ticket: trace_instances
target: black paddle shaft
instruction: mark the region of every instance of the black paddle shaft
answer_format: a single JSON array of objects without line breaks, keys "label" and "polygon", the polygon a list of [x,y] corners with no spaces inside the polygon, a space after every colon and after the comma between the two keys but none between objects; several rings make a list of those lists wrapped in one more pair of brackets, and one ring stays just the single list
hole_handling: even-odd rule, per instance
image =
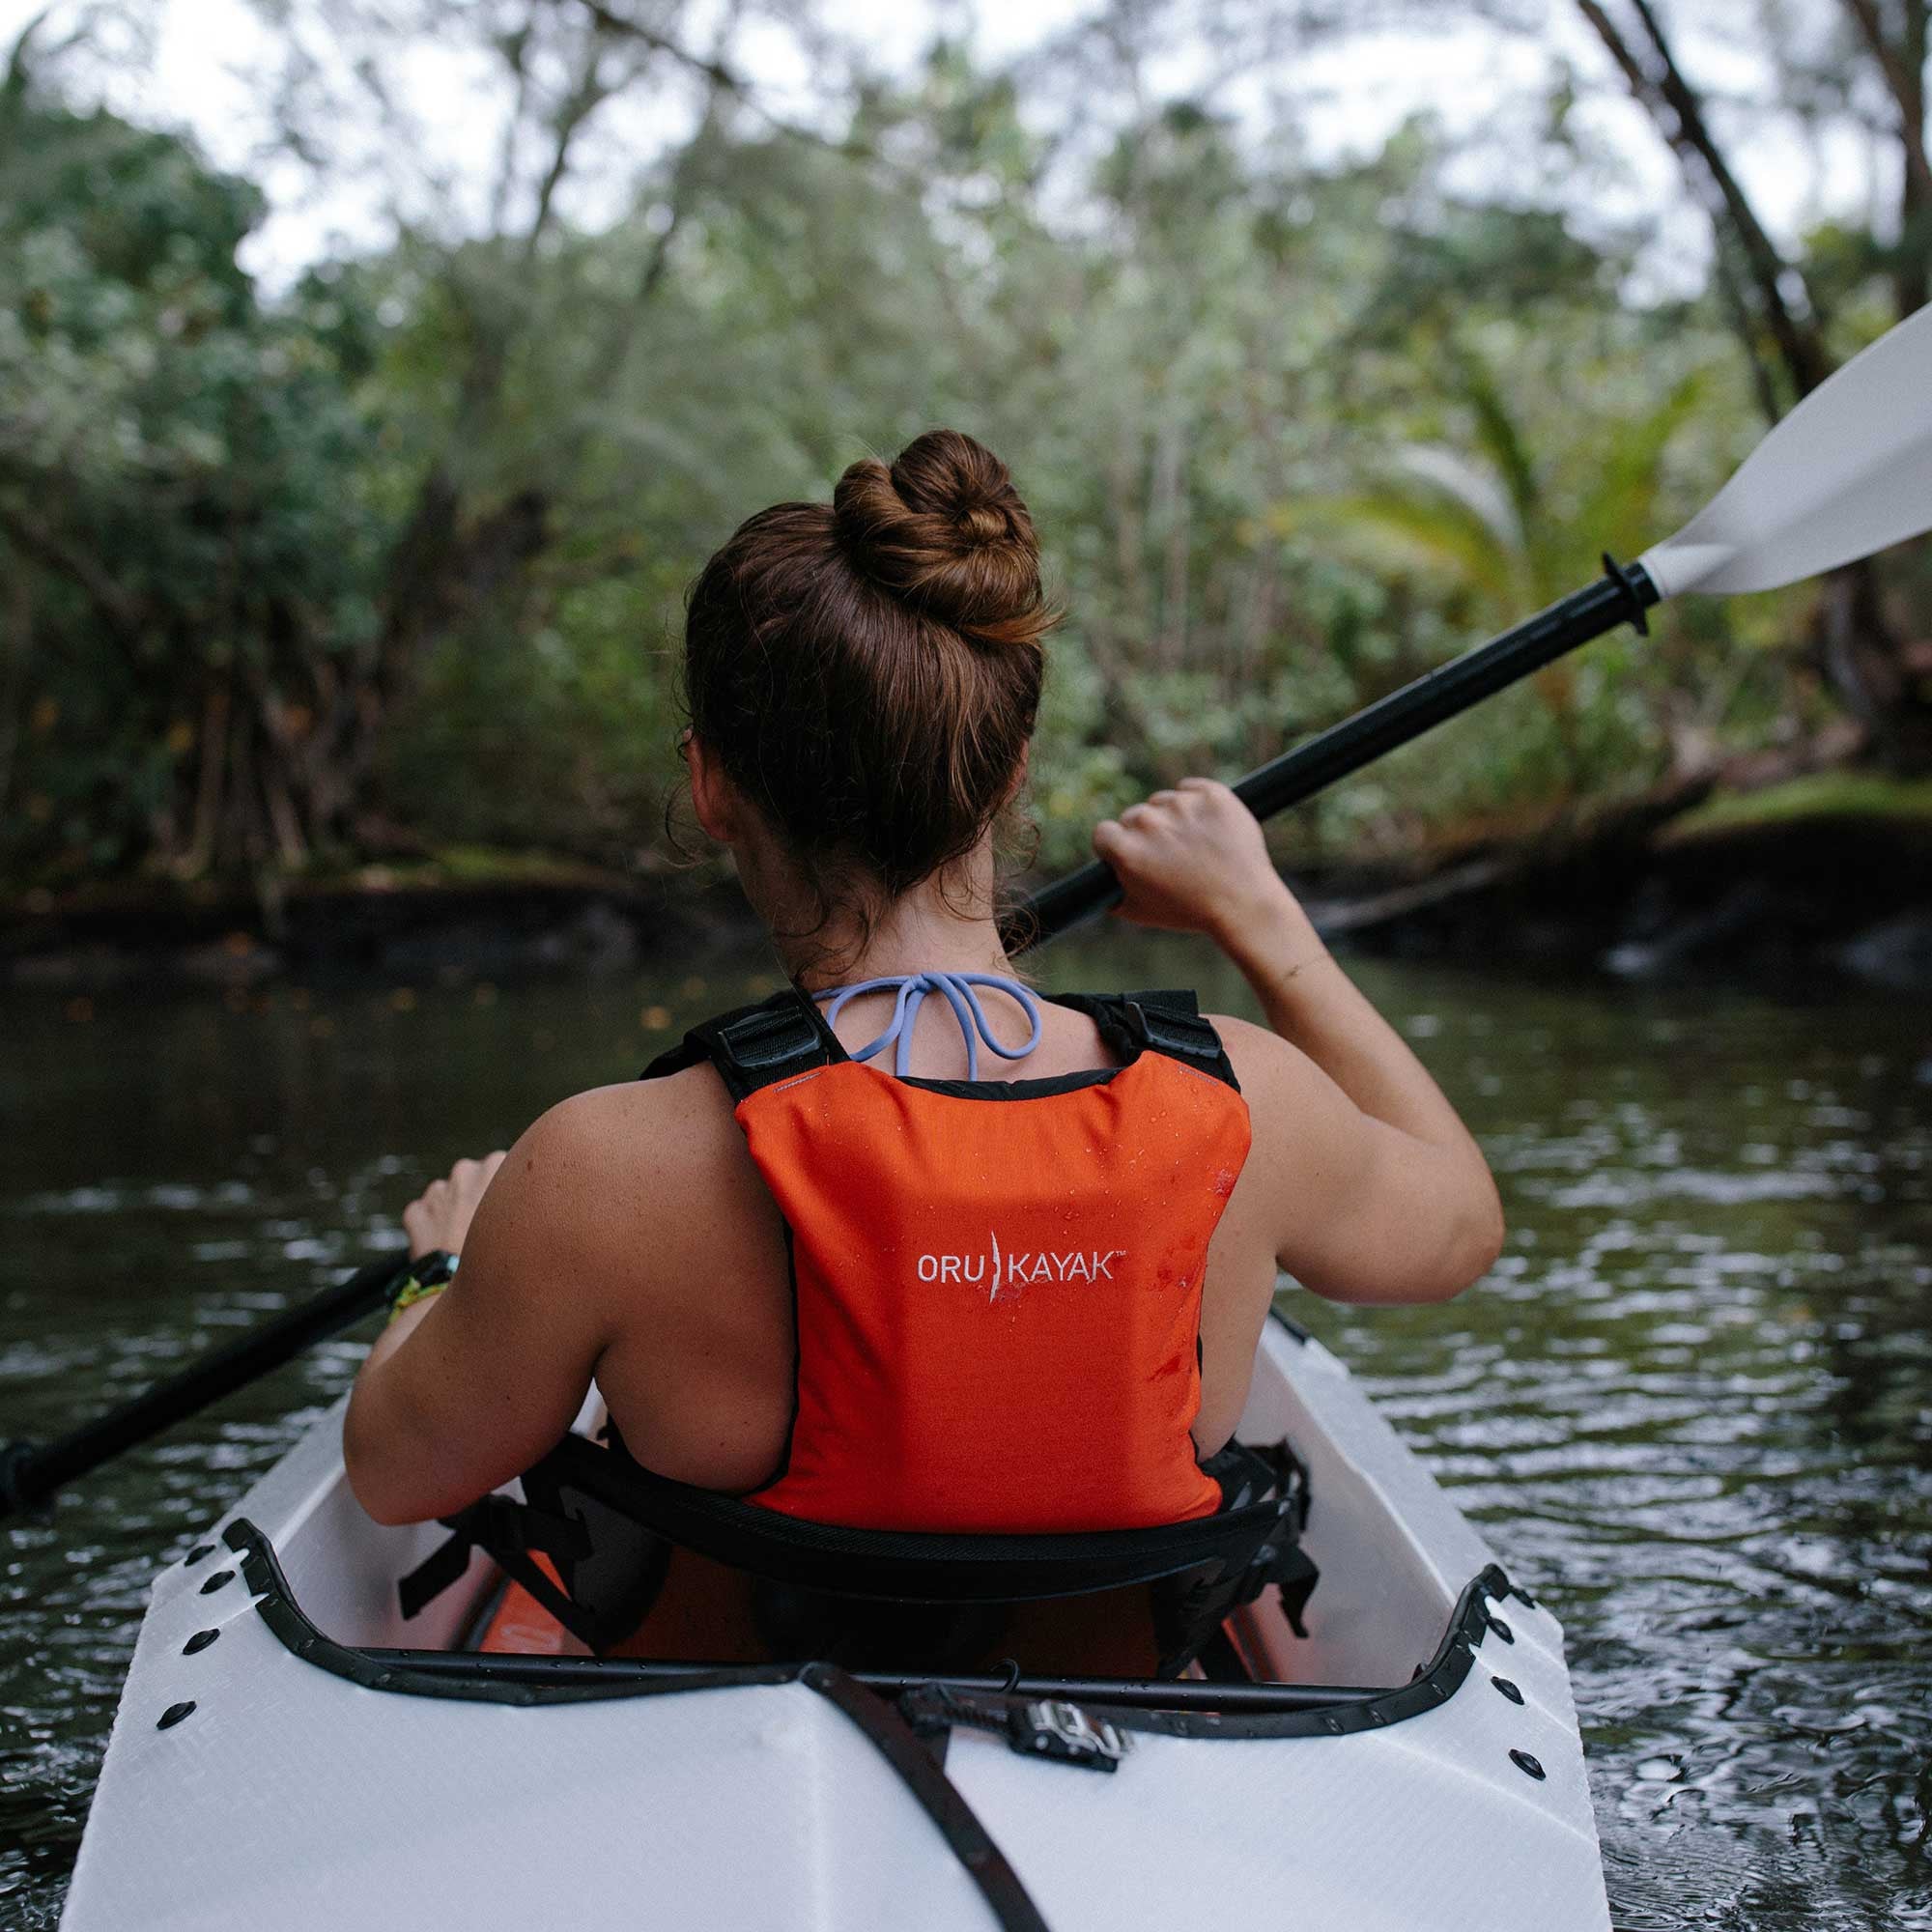
[{"label": "black paddle shaft", "polygon": [[[1660,601],[1660,592],[1641,565],[1619,566],[1606,555],[1605,576],[1497,638],[1452,660],[1256,770],[1234,786],[1236,794],[1263,821],[1326,787],[1570,651],[1627,622],[1645,632],[1645,611]],[[1122,890],[1109,867],[1094,861],[1017,905],[1008,922],[1009,944],[1014,952],[1039,945],[1119,902]]]},{"label": "black paddle shaft", "polygon": [[185,1371],[49,1444],[13,1442],[0,1451],[0,1519],[44,1499],[63,1484],[174,1425],[298,1354],[313,1344],[355,1323],[386,1302],[408,1260],[398,1254],[369,1265],[341,1283],[213,1351]]}]

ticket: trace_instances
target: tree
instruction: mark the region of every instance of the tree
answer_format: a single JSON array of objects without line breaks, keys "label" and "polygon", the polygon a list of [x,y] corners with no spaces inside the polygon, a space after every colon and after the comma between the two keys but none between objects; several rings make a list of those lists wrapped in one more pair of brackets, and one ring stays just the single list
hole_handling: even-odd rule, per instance
[{"label": "tree", "polygon": [[[1576,0],[1635,99],[1646,109],[1681,161],[1689,184],[1708,212],[1718,242],[1718,273],[1768,420],[1819,384],[1837,363],[1826,277],[1776,245],[1744,186],[1704,92],[1690,74],[1653,0]],[[1932,166],[1928,166],[1926,76],[1932,0],[1842,0],[1834,16],[1819,14],[1824,30],[1804,36],[1796,14],[1768,5],[1758,8],[1760,29],[1774,47],[1794,108],[1806,119],[1833,113],[1861,118],[1897,151],[1893,237],[1861,250],[1869,269],[1887,272],[1891,322],[1922,305],[1932,294]],[[1886,567],[1865,562],[1836,574],[1820,600],[1813,639],[1830,678],[1881,754],[1901,769],[1932,768],[1932,681],[1899,601],[1888,596]],[[1840,272],[1833,293],[1847,311],[1861,293]]]},{"label": "tree", "polygon": [[[365,568],[384,521],[354,486],[368,429],[348,396],[342,364],[299,312],[266,314],[235,258],[262,205],[247,184],[209,171],[183,140],[133,128],[106,114],[75,114],[35,93],[22,43],[0,92],[0,570],[12,582],[9,682],[33,689],[34,783],[12,821],[32,862],[71,872],[110,869],[149,855],[183,872],[301,861],[317,839],[338,833],[352,805],[376,626]],[[0,783],[16,781],[21,759],[0,765]]]}]

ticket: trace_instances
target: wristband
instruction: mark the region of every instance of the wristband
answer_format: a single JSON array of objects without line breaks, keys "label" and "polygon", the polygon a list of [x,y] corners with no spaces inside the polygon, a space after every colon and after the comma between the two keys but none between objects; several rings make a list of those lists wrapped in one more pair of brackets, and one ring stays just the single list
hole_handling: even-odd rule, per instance
[{"label": "wristband", "polygon": [[440,1293],[454,1276],[458,1265],[458,1257],[440,1249],[431,1251],[413,1261],[391,1296],[388,1320],[391,1324],[409,1308]]}]

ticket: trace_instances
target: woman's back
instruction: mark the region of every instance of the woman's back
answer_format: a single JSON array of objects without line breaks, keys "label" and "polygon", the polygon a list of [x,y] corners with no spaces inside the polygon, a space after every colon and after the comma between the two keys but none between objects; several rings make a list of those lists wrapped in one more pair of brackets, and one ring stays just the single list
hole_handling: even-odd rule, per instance
[{"label": "woman's back", "polygon": [[[1089,1010],[1117,1065],[1000,1081],[964,1078],[922,1078],[902,1051],[897,1073],[850,1056],[808,998],[791,990],[691,1037],[730,1093],[750,1154],[782,1216],[791,1283],[794,1410],[787,1437],[751,1500],[809,1520],[872,1528],[1034,1531],[1135,1527],[1211,1513],[1220,1491],[1199,1468],[1191,1434],[1200,1404],[1197,1336],[1208,1248],[1249,1150],[1248,1113],[1211,1028],[1191,1013],[1122,1000],[1094,1000]],[[920,979],[958,1002],[962,1023],[988,1027],[968,980]]]},{"label": "woman's back", "polygon": [[[711,1064],[575,1096],[526,1131],[506,1160],[465,1164],[409,1210],[412,1250],[463,1248],[460,1274],[410,1302],[363,1366],[345,1434],[351,1475],[367,1508],[387,1521],[449,1514],[530,1466],[567,1428],[594,1378],[632,1455],[654,1472],[806,1513],[835,1505],[931,1527],[1133,1522],[1212,1507],[1198,1463],[1234,1431],[1279,1267],[1337,1299],[1419,1300],[1455,1293],[1493,1259],[1501,1222],[1482,1156],[1424,1070],[1336,966],[1270,865],[1257,824],[1224,786],[1189,780],[1098,829],[1094,847],[1122,879],[1126,918],[1211,937],[1242,969],[1269,1024],[1215,1019],[1232,1084],[1173,1056],[1143,1056],[1107,1011],[1045,1003],[1037,1045],[978,1069],[989,1088],[934,1092],[970,1074],[967,1039],[933,999],[914,1028],[904,1073],[832,1065],[814,1086],[738,1103]],[[1049,624],[1031,525],[1002,467],[970,439],[936,432],[886,466],[853,465],[830,505],[781,504],[744,525],[695,586],[686,629],[691,795],[701,826],[724,846],[803,991],[881,976],[1008,973],[996,914],[996,830],[1023,782]],[[878,992],[828,1009],[844,1055],[878,1034],[894,1003]],[[1023,1016],[994,997],[988,1022],[1009,1051],[1026,1036]],[[1130,1227],[1131,1282],[1107,1227]],[[977,1299],[994,1265],[1012,1296]],[[867,1228],[889,1231],[892,1255],[872,1253]],[[906,1255],[925,1215],[937,1237]]]}]

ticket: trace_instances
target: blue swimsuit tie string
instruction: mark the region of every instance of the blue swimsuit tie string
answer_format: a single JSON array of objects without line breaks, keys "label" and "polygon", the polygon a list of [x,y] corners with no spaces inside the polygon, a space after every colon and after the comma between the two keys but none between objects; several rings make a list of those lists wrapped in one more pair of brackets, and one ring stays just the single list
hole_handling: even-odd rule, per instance
[{"label": "blue swimsuit tie string", "polygon": [[[865,993],[895,989],[895,1010],[890,1026],[849,1057],[864,1063],[896,1041],[895,1072],[901,1079],[909,1076],[911,1040],[919,1009],[929,993],[944,996],[959,1025],[966,1045],[969,1079],[978,1079],[978,1044],[981,1041],[1000,1057],[1010,1061],[1026,1057],[1039,1045],[1042,1032],[1040,1007],[1029,987],[1009,977],[984,973],[940,972],[882,977],[816,993],[813,999],[830,1002],[824,1016],[828,1025],[834,1025],[847,1002]],[[1024,1044],[1009,1049],[993,1034],[975,988],[981,986],[1005,993],[1029,1016],[1030,1034]]]}]

